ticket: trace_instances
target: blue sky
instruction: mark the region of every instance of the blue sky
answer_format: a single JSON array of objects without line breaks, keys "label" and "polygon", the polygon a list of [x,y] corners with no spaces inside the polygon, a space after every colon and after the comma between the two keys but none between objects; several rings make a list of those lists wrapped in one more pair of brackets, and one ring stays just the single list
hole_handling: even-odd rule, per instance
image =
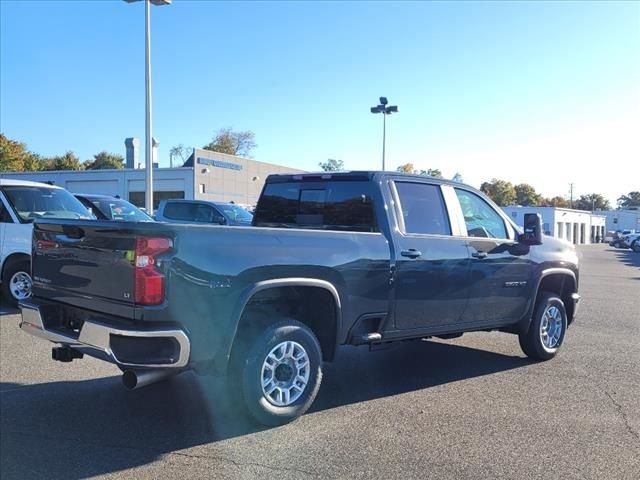
[{"label": "blue sky", "polygon": [[[154,107],[154,134],[160,141],[160,163],[168,166],[168,150],[172,145],[203,146],[220,126],[254,131],[258,145],[253,158],[314,171],[326,158],[341,158],[349,169],[380,169],[382,119],[368,112],[382,94],[401,110],[388,120],[387,167],[412,162],[416,168],[440,168],[447,177],[459,172],[472,186],[496,176],[515,182],[528,182],[547,195],[566,195],[571,181],[577,193],[602,192],[611,199],[640,187],[640,2],[352,2],[222,2],[175,0],[170,7],[152,7],[152,56]],[[125,136],[144,138],[144,11],[142,3],[128,4],[121,1],[1,1],[0,6],[0,131],[27,144],[31,150],[49,156],[73,149],[83,160],[104,149],[123,154]]]}]

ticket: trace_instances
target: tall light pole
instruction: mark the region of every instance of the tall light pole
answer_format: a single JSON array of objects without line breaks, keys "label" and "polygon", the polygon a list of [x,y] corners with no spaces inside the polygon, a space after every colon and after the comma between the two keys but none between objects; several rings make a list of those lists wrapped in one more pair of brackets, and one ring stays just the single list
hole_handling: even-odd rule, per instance
[{"label": "tall light pole", "polygon": [[571,183],[569,184],[570,188],[570,208],[573,209],[573,191],[574,183]]},{"label": "tall light pole", "polygon": [[[158,6],[166,5],[170,5],[172,0],[144,0],[145,4],[145,90],[146,94],[145,107],[146,115],[145,122],[145,208],[149,214],[153,214],[153,163],[152,116],[152,97],[151,74],[151,65],[150,12],[151,4]],[[141,0],[123,0],[128,3],[132,3]]]},{"label": "tall light pole", "polygon": [[374,107],[371,107],[371,113],[375,114],[382,113],[383,115],[383,133],[382,156],[382,170],[385,171],[385,161],[386,139],[386,116],[398,112],[398,106],[387,106],[388,102],[387,97],[379,97],[380,104]]}]

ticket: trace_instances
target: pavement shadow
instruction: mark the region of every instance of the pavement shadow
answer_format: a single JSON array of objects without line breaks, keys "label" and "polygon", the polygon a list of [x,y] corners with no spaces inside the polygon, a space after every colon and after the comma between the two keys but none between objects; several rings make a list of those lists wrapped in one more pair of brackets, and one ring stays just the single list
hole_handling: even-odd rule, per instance
[{"label": "pavement shadow", "polygon": [[21,310],[12,307],[1,304],[4,302],[0,301],[0,316],[7,315],[12,315],[19,314]]},{"label": "pavement shadow", "polygon": [[[190,372],[133,392],[121,388],[119,376],[89,380],[57,382],[24,386],[0,382],[0,476],[4,479],[37,477],[73,479],[111,473],[151,463],[166,454],[187,448],[249,434],[262,430],[250,422],[237,407],[238,401],[225,395],[225,379],[213,377],[198,377]],[[348,347],[340,350],[336,362],[326,365],[323,385],[311,412],[336,408],[354,403],[427,388],[442,384],[513,369],[530,364],[526,359],[446,343],[414,341],[385,351],[369,353],[365,348]]]},{"label": "pavement shadow", "polygon": [[615,253],[618,260],[627,265],[635,267],[640,267],[640,253],[635,252],[631,250],[615,250]]},{"label": "pavement shadow", "polygon": [[325,366],[323,385],[311,411],[323,410],[368,400],[414,391],[530,365],[531,361],[525,357],[517,357],[453,344],[419,340],[392,344],[389,350],[368,352],[366,347],[346,347],[341,350],[336,361]]},{"label": "pavement shadow", "polygon": [[204,398],[189,373],[146,388],[130,392],[121,387],[120,377],[110,377],[91,380],[57,382],[24,386],[0,382],[0,477],[4,480],[12,478],[84,478],[118,471],[153,462],[165,453],[209,442],[214,438]]}]

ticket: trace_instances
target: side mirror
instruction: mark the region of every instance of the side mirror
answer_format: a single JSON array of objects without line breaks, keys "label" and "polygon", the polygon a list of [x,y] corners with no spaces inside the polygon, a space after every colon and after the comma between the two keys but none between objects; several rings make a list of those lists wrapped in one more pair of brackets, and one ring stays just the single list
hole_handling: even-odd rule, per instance
[{"label": "side mirror", "polygon": [[225,218],[222,216],[215,216],[213,220],[213,223],[216,223],[220,225],[224,225],[227,223]]},{"label": "side mirror", "polygon": [[534,213],[526,213],[524,216],[524,233],[520,237],[520,243],[527,245],[542,245],[542,218],[540,214]]}]

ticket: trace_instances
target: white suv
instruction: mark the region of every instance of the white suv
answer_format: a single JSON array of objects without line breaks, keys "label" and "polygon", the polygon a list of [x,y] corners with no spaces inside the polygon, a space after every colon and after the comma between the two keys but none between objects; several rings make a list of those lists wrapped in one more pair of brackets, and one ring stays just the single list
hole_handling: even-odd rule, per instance
[{"label": "white suv", "polygon": [[80,219],[95,218],[73,195],[63,188],[41,183],[18,180],[0,179],[0,306],[16,306],[19,301],[28,298],[31,294],[30,260],[31,250],[32,223],[35,218],[65,218]]}]

